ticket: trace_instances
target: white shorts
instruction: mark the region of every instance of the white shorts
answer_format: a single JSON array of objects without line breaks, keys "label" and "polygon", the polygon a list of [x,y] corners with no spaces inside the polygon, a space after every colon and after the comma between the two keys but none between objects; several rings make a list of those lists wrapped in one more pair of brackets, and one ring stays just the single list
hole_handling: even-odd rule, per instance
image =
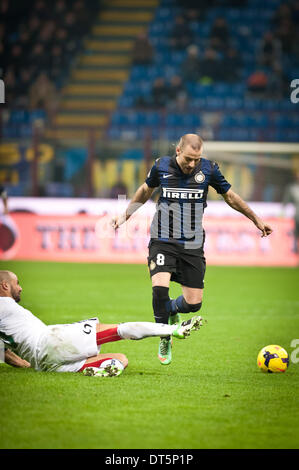
[{"label": "white shorts", "polygon": [[36,369],[44,371],[75,372],[79,371],[84,364],[87,358],[98,355],[99,349],[96,342],[96,326],[99,322],[98,317],[70,324],[66,324],[50,325],[40,339],[37,348],[37,352]]}]

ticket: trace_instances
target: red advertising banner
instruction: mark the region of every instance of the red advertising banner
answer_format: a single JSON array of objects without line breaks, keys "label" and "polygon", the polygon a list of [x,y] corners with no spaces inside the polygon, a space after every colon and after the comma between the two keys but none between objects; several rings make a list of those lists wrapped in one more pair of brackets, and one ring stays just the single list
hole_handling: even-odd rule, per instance
[{"label": "red advertising banner", "polygon": [[[141,212],[135,215],[115,233],[110,224],[112,214],[104,213],[100,215],[45,215],[22,213],[17,213],[0,217],[0,259],[36,260],[78,262],[127,263],[147,263],[147,247],[149,239],[149,231],[152,213]],[[206,232],[205,253],[208,263],[216,265],[294,266],[298,265],[298,256],[294,253],[293,226],[293,220],[289,218],[270,217],[265,219],[272,226],[274,231],[269,237],[261,238],[259,230],[249,220],[242,216],[225,217],[204,215],[204,227]]]}]

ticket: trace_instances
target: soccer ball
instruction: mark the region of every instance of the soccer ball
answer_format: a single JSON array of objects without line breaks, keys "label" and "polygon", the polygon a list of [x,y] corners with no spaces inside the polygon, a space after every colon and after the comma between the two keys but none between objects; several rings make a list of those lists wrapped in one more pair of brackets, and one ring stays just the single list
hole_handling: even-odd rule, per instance
[{"label": "soccer ball", "polygon": [[289,357],[287,351],[278,345],[268,345],[263,348],[259,353],[257,359],[257,364],[261,371],[270,373],[277,372],[285,372],[288,367],[289,363]]}]

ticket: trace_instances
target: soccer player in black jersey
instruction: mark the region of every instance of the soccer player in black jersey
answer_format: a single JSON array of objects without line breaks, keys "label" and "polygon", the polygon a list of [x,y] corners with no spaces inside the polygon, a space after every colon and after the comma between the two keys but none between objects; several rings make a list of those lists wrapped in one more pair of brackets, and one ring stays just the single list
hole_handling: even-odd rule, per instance
[{"label": "soccer player in black jersey", "polygon": [[[153,307],[156,323],[175,323],[180,322],[180,313],[198,312],[201,308],[203,295],[205,268],[204,245],[205,233],[202,226],[202,219],[204,210],[207,205],[206,201],[209,186],[213,187],[224,199],[226,203],[249,218],[261,232],[263,237],[271,234],[272,228],[261,220],[233,190],[220,171],[218,164],[203,157],[203,142],[200,136],[196,134],[186,134],[181,137],[176,148],[176,155],[172,157],[167,156],[157,159],[150,171],[145,182],[137,190],[128,206],[126,212],[112,221],[112,226],[116,229],[123,223],[142,205],[150,198],[156,188],[160,187],[161,191],[156,211],[151,226],[151,236],[149,247],[148,265],[152,281]],[[163,365],[171,363],[171,337],[160,339],[158,358]],[[170,299],[169,294],[170,281],[180,282],[183,294],[176,299]]]}]

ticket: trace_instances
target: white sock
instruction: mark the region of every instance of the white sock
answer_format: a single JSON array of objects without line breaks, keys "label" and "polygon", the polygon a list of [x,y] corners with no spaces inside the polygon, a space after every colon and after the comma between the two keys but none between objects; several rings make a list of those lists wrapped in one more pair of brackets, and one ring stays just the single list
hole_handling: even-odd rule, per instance
[{"label": "white sock", "polygon": [[168,325],[160,323],[146,322],[127,322],[118,325],[118,335],[124,339],[139,340],[147,337],[151,337],[155,336],[164,337],[170,336],[177,327],[177,325]]}]

